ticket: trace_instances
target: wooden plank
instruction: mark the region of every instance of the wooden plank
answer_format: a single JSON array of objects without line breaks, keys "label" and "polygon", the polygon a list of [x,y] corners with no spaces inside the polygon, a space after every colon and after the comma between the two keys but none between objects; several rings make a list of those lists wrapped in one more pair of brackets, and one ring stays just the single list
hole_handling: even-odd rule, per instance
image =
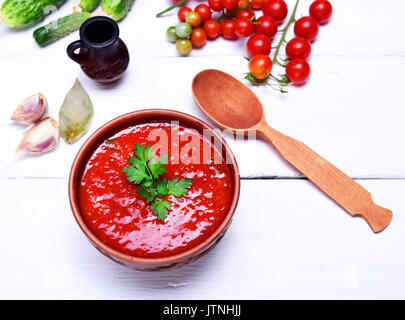
[{"label": "wooden plank", "polygon": [[[405,150],[399,147],[401,137],[405,137],[405,111],[403,104],[405,93],[402,89],[401,75],[405,72],[405,57],[339,57],[314,57],[311,80],[304,87],[291,87],[289,94],[282,95],[266,87],[252,88],[262,101],[268,122],[276,129],[303,142],[352,177],[385,177],[396,178],[405,177]],[[219,68],[242,80],[246,68],[243,57],[229,57],[223,60],[216,57],[184,58],[153,58],[133,59],[125,78],[120,82],[108,87],[97,84],[84,76],[77,65],[65,59],[51,56],[47,58],[46,70],[40,59],[27,57],[4,58],[0,60],[0,66],[7,76],[0,78],[0,88],[7,88],[0,110],[0,119],[8,118],[18,103],[26,96],[38,91],[43,92],[50,102],[50,115],[57,118],[59,109],[67,92],[77,76],[88,91],[95,107],[95,116],[90,132],[116,116],[132,111],[148,108],[167,108],[186,112],[208,121],[193,101],[190,88],[192,79],[197,72],[206,68]],[[294,177],[300,175],[287,164],[264,141],[243,141],[230,138],[228,140],[238,160],[243,177],[281,176]],[[23,158],[5,168],[0,168],[0,176],[19,177],[31,176],[36,177],[67,177],[70,165],[80,145],[84,142],[84,137],[71,147],[62,142],[54,152],[43,156]],[[13,151],[21,137],[22,127],[2,124],[0,133],[3,138],[1,159]],[[383,65],[390,82],[378,82],[375,78],[375,69],[369,65]],[[362,81],[358,82],[358,77],[352,77],[353,73],[362,75]]]},{"label": "wooden plank", "polygon": [[[270,124],[280,131],[301,140],[352,177],[376,177],[405,178],[405,152],[393,142],[404,136],[405,112],[403,108],[404,94],[401,75],[405,72],[405,40],[396,33],[405,22],[400,16],[402,3],[378,24],[371,22],[376,15],[380,16],[381,4],[375,0],[335,3],[333,20],[322,28],[311,57],[312,77],[306,86],[290,89],[289,95],[281,95],[265,87],[253,89],[262,101]],[[144,108],[170,108],[190,113],[206,120],[191,98],[190,85],[193,75],[205,68],[218,68],[230,73],[241,80],[247,70],[243,41],[231,42],[220,39],[211,43],[202,50],[194,50],[191,58],[178,58],[173,45],[165,40],[165,31],[168,25],[177,23],[175,11],[160,19],[155,19],[154,14],[167,5],[168,1],[155,1],[137,0],[132,11],[121,24],[121,34],[130,49],[132,58],[128,74],[118,83],[108,87],[99,85],[85,78],[77,65],[66,57],[65,48],[69,42],[78,38],[77,33],[46,48],[38,48],[31,36],[32,29],[11,32],[3,25],[0,29],[3,44],[0,48],[0,67],[3,75],[0,79],[0,86],[5,92],[0,110],[0,121],[8,118],[15,107],[24,97],[36,91],[44,91],[51,105],[50,115],[56,117],[64,96],[77,76],[84,84],[94,101],[96,112],[91,132],[107,121],[123,113]],[[300,176],[262,141],[234,141],[229,137],[229,142],[238,160],[243,177],[295,177]],[[56,151],[45,156],[23,158],[7,166],[0,165],[0,177],[67,177],[70,164],[84,139],[72,146],[67,147],[62,142]],[[20,138],[21,127],[2,125],[0,129],[0,134],[4,137],[0,162],[14,149]],[[71,3],[67,3],[53,16],[47,17],[46,22],[71,12]],[[305,0],[301,4],[298,16],[305,14],[311,1]],[[384,71],[384,82],[376,72],[375,66]],[[377,39],[384,39],[389,46],[382,46]],[[381,29],[382,24],[392,32],[386,32]],[[190,1],[191,7],[198,2]]]},{"label": "wooden plank", "polygon": [[23,298],[134,299],[301,299],[383,299],[404,298],[405,241],[403,235],[405,224],[405,213],[402,199],[405,191],[405,181],[359,181],[376,196],[374,200],[393,210],[394,218],[390,226],[380,234],[374,234],[363,220],[352,218],[316,189],[308,181],[292,180],[268,180],[242,181],[240,202],[233,222],[225,237],[211,253],[194,263],[177,270],[160,273],[144,273],[130,270],[116,264],[103,256],[90,245],[75,223],[68,204],[66,179],[0,179],[0,185],[2,221],[0,225],[1,248],[0,299]]}]

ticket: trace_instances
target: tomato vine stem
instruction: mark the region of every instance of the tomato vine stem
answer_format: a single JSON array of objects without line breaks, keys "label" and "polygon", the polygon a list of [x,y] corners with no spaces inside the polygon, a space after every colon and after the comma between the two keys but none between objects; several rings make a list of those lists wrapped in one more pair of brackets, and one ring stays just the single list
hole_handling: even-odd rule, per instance
[{"label": "tomato vine stem", "polygon": [[159,17],[168,12],[185,3],[188,0],[180,0],[180,1],[174,4],[165,10],[157,14],[156,16]]},{"label": "tomato vine stem", "polygon": [[248,4],[242,6],[238,6],[238,7],[230,11],[224,13],[216,19],[218,21],[216,22],[221,22],[222,19],[233,15],[233,14],[242,9],[244,9],[249,8],[251,11],[252,13],[251,4],[251,0],[247,3]]},{"label": "tomato vine stem", "polygon": [[[281,74],[277,77],[270,73],[266,75],[266,79],[262,81],[257,81],[251,73],[249,73],[244,77],[254,85],[267,85],[276,90],[282,93],[288,92],[283,88],[287,87],[290,81],[286,75],[281,75]],[[285,63],[279,62],[279,56],[280,50],[283,44],[287,43],[286,38],[287,33],[291,24],[296,21],[295,17],[298,6],[300,0],[296,0],[296,4],[295,5],[292,13],[285,27],[278,32],[282,33],[281,38],[277,45],[271,48],[276,50],[273,56],[272,63],[277,64],[285,68],[288,62],[288,59],[280,59]],[[277,83],[277,84],[272,83],[271,79]]]},{"label": "tomato vine stem", "polygon": [[283,43],[287,42],[286,41],[286,35],[292,23],[295,22],[295,16],[298,6],[300,0],[297,0],[293,11],[290,17],[290,18],[285,26],[281,31],[282,31],[282,35],[280,40],[278,44],[275,48],[276,48],[276,50],[274,54],[272,62],[275,63],[279,64],[279,65],[284,67],[286,66],[278,61],[278,56]]}]

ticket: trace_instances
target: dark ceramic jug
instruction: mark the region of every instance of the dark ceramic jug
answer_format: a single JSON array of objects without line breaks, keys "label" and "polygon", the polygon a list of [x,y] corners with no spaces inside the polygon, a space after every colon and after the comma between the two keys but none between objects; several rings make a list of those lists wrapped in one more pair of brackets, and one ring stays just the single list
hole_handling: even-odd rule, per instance
[{"label": "dark ceramic jug", "polygon": [[79,64],[87,76],[101,83],[108,83],[116,81],[122,76],[128,65],[129,61],[129,52],[124,42],[119,37],[119,27],[115,21],[107,17],[102,16],[98,16],[89,19],[83,23],[80,29],[80,40],[74,42],[69,45],[67,49],[67,53],[70,58]]}]

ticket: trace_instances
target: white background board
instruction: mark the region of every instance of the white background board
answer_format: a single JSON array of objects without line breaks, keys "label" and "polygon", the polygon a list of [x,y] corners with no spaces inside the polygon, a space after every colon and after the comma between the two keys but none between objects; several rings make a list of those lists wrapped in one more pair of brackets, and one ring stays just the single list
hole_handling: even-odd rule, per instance
[{"label": "white background board", "polygon": [[[305,180],[262,141],[229,141],[239,163],[242,179],[241,199],[231,228],[215,250],[197,262],[177,270],[150,274],[125,269],[102,256],[90,245],[75,223],[68,204],[67,183],[71,162],[85,138],[70,147],[63,142],[51,153],[38,157],[26,156],[0,168],[0,269],[0,298],[34,298],[179,299],[227,298],[231,299],[302,298],[405,298],[405,204],[405,156],[403,140],[405,136],[405,94],[403,76],[405,71],[404,2],[392,1],[394,9],[381,16],[385,8],[380,0],[334,1],[334,16],[328,25],[321,27],[310,61],[312,70],[311,78],[305,86],[290,88],[288,94],[282,95],[266,87],[252,88],[261,100],[269,123],[277,129],[304,142],[369,189],[377,203],[394,211],[393,223],[382,234],[374,235],[363,220],[352,218]],[[174,46],[165,40],[166,28],[177,23],[176,11],[158,20],[154,15],[170,3],[166,0],[137,0],[130,14],[120,24],[121,36],[130,50],[131,61],[126,77],[112,86],[102,86],[84,77],[78,65],[66,58],[65,49],[70,42],[78,39],[78,32],[46,48],[38,48],[32,37],[32,30],[12,31],[0,25],[0,86],[1,96],[0,121],[8,118],[15,107],[26,96],[39,91],[45,94],[50,104],[50,114],[56,118],[63,99],[77,76],[88,92],[95,106],[95,117],[89,134],[108,120],[127,112],[148,108],[168,108],[183,111],[207,120],[193,102],[190,88],[192,79],[197,72],[207,68],[219,68],[241,79],[247,70],[244,41],[230,42],[219,39],[192,53],[190,57],[178,57]],[[5,159],[14,149],[21,137],[21,126],[1,124],[2,148],[0,159]],[[70,1],[46,22],[72,11]],[[297,16],[305,15],[311,1],[302,1]],[[294,1],[287,1],[291,9]],[[193,7],[199,1],[190,1]]]}]

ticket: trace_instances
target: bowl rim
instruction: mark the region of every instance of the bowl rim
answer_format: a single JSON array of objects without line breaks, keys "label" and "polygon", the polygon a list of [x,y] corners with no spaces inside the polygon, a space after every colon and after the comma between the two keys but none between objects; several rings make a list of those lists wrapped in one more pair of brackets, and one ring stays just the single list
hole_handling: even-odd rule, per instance
[{"label": "bowl rim", "polygon": [[[77,223],[90,242],[103,252],[121,260],[141,265],[148,265],[152,266],[184,261],[208,249],[226,230],[232,219],[238,203],[240,192],[240,176],[238,167],[235,156],[223,137],[209,125],[203,121],[189,114],[178,111],[167,109],[145,109],[127,113],[119,116],[107,122],[100,127],[92,134],[86,140],[79,150],[73,162],[69,176],[68,188],[69,200],[72,212]],[[191,122],[201,129],[208,129],[212,135],[222,143],[223,149],[231,161],[228,165],[233,167],[232,177],[234,184],[232,201],[229,210],[221,223],[210,236],[195,246],[185,251],[172,256],[156,258],[145,258],[133,256],[121,252],[109,246],[97,238],[87,225],[82,216],[78,202],[78,197],[77,188],[82,168],[95,143],[104,135],[113,131],[127,122],[129,126],[132,121],[145,118],[168,120],[173,119],[185,122]]]}]

